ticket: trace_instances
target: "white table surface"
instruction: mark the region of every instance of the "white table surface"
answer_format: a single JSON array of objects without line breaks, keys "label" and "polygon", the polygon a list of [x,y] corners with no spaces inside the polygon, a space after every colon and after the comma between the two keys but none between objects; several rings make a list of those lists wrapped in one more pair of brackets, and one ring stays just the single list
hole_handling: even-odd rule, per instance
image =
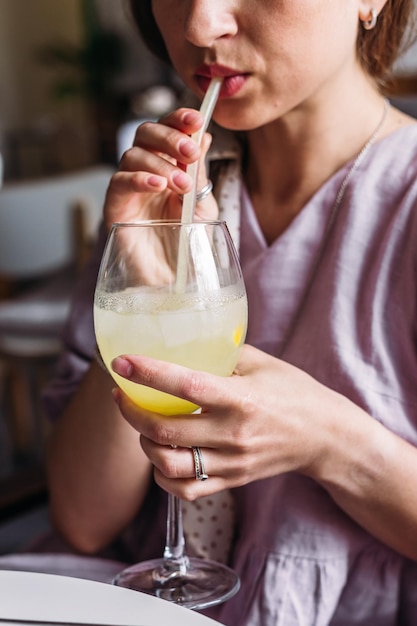
[{"label": "white table surface", "polygon": [[118,587],[105,583],[71,577],[42,573],[2,570],[0,574],[0,618],[2,622],[9,620],[32,620],[50,622],[93,624],[121,626],[214,626],[218,623],[198,613],[146,594]]}]

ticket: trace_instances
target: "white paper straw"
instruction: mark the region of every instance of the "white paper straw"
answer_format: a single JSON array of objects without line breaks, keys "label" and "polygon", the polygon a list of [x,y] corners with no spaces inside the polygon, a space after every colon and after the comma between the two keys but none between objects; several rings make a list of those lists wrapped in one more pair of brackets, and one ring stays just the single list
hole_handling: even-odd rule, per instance
[{"label": "white paper straw", "polygon": [[[200,146],[203,135],[206,131],[213,113],[219,94],[222,82],[222,78],[213,78],[210,83],[201,105],[200,110],[204,117],[204,122],[202,127],[197,132],[192,135],[192,139]],[[193,223],[197,191],[197,180],[199,160],[187,167],[187,172],[191,175],[193,182],[191,191],[184,195],[183,199],[181,219],[182,224]],[[187,235],[183,230],[180,235],[175,290],[177,293],[181,293],[185,290],[187,274],[187,252],[186,241]]]},{"label": "white paper straw", "polygon": [[[219,94],[223,78],[215,77],[211,81],[201,105],[200,111],[204,117],[204,122],[202,127],[195,133],[191,137],[199,146],[206,131],[213,113]],[[198,161],[192,164],[187,168],[187,172],[192,177],[193,183],[191,191],[185,194],[183,198],[182,211],[181,219],[182,223],[188,223],[193,222],[197,191],[197,178],[199,163]]]}]

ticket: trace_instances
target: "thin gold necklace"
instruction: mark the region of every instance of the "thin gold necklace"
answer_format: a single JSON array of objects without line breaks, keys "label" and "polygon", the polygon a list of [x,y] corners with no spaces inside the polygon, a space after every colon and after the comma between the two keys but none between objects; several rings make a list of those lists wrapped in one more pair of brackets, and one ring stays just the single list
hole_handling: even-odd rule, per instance
[{"label": "thin gold necklace", "polygon": [[386,120],[390,106],[390,103],[388,99],[384,99],[384,107],[382,116],[378,124],[373,133],[356,157],[354,161],[342,182],[338,191],[334,205],[332,209],[326,232],[332,225],[344,196],[346,189],[353,175],[360,165],[370,148],[375,142]]}]

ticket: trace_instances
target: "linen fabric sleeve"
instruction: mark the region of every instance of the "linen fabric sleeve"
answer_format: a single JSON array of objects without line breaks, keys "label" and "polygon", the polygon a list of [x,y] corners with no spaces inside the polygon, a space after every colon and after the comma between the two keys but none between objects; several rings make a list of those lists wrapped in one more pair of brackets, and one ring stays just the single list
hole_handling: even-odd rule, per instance
[{"label": "linen fabric sleeve", "polygon": [[79,279],[72,299],[69,316],[63,332],[63,352],[59,358],[51,380],[43,392],[43,403],[47,417],[53,421],[59,418],[72,398],[92,361],[96,344],[93,319],[93,305],[95,285],[107,234],[103,223],[100,227],[96,244],[91,256]]}]

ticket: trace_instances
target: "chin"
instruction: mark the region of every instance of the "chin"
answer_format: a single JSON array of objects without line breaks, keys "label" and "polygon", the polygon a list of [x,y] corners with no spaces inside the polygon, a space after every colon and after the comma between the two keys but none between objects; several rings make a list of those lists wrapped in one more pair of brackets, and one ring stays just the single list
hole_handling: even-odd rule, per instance
[{"label": "chin", "polygon": [[246,116],[238,115],[235,111],[234,115],[216,115],[215,118],[216,123],[221,127],[228,130],[238,132],[238,131],[243,132],[253,130],[268,123],[269,122],[261,120],[252,114]]},{"label": "chin", "polygon": [[214,119],[219,126],[232,131],[248,131],[256,129],[275,121],[279,116],[274,108],[270,106],[269,109],[259,105],[259,100],[255,103],[253,99],[246,101],[242,99],[224,99],[220,98],[215,111]]}]

